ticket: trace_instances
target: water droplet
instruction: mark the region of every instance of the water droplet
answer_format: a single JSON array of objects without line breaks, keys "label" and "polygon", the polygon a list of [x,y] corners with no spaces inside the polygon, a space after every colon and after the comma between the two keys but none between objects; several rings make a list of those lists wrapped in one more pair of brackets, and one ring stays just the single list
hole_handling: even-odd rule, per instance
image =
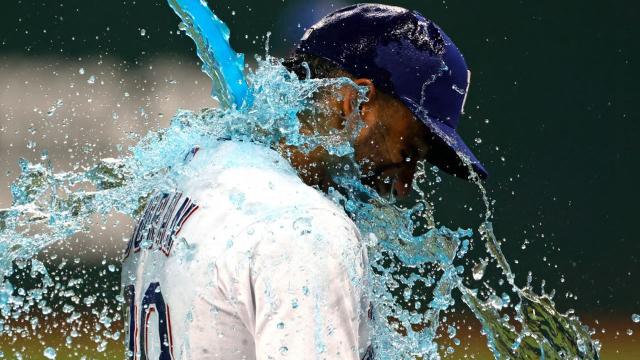
[{"label": "water droplet", "polygon": [[482,279],[484,275],[486,267],[488,262],[486,260],[482,259],[479,263],[474,266],[472,270],[472,275],[474,279],[474,280],[478,281]]},{"label": "water droplet", "polygon": [[281,346],[279,350],[282,355],[286,355],[288,352],[288,348],[285,346]]},{"label": "water droplet", "polygon": [[44,351],[43,353],[46,358],[49,359],[55,359],[57,355],[57,354],[56,350],[51,347],[47,347]]},{"label": "water droplet", "polygon": [[90,295],[83,299],[84,304],[88,306],[92,305],[96,300],[96,297],[92,295]]},{"label": "water droplet", "polygon": [[140,28],[140,34],[141,36],[145,36],[146,34],[146,29],[142,28],[141,30]]},{"label": "water droplet", "polygon": [[403,296],[405,300],[409,300],[411,297],[412,293],[412,289],[409,287],[403,291]]},{"label": "water droplet", "polygon": [[293,224],[293,229],[297,231],[301,235],[310,234],[312,231],[312,219],[309,217],[301,217],[297,219],[296,219]]},{"label": "water droplet", "polygon": [[84,75],[85,74],[85,70],[82,66],[79,70],[79,74],[82,75]]},{"label": "water droplet", "polygon": [[95,84],[96,78],[94,75],[91,75],[87,81],[88,84]]},{"label": "water droplet", "polygon": [[640,315],[635,313],[633,314],[632,314],[631,318],[634,323],[640,323]]},{"label": "water droplet", "polygon": [[503,302],[501,298],[495,295],[491,295],[489,299],[489,304],[494,308],[497,310],[499,310],[504,306]]},{"label": "water droplet", "polygon": [[277,324],[277,328],[280,329],[284,329],[285,325],[284,322],[280,322]]},{"label": "water droplet", "polygon": [[453,86],[452,84],[452,89],[458,93],[462,95],[466,94],[465,93],[465,90],[459,87],[455,84]]},{"label": "water droplet", "polygon": [[456,336],[457,330],[454,326],[448,326],[448,334],[449,338],[454,338]]}]

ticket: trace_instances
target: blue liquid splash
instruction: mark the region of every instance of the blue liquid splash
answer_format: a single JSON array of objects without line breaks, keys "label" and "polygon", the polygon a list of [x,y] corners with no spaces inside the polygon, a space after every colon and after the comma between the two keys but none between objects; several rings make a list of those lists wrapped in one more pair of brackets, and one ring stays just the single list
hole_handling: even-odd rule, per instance
[{"label": "blue liquid splash", "polygon": [[180,26],[195,42],[198,55],[203,62],[202,70],[213,80],[212,95],[221,105],[227,107],[234,105],[239,109],[252,106],[252,95],[243,74],[244,68],[244,55],[236,53],[229,44],[229,28],[207,7],[205,0],[167,0],[170,5],[183,22]]},{"label": "blue liquid splash", "polygon": [[[196,41],[204,70],[212,77],[214,92],[224,106],[199,112],[179,111],[166,129],[148,133],[127,155],[117,159],[104,159],[88,171],[58,173],[48,164],[20,163],[22,174],[12,186],[13,203],[10,208],[0,210],[0,273],[4,277],[0,287],[0,336],[16,336],[15,329],[5,326],[9,320],[27,317],[34,311],[28,304],[33,304],[44,315],[51,309],[41,295],[44,289],[53,291],[56,286],[41,263],[33,258],[49,245],[67,240],[71,235],[86,232],[93,215],[116,212],[135,217],[144,206],[148,194],[156,190],[173,190],[175,181],[189,172],[182,159],[195,146],[205,147],[215,146],[218,138],[256,142],[273,148],[282,143],[308,149],[320,146],[348,161],[350,171],[335,176],[336,185],[327,195],[343,207],[354,219],[368,245],[371,271],[370,294],[375,310],[372,340],[377,359],[438,359],[442,357],[439,334],[443,328],[454,341],[458,329],[445,318],[444,313],[462,305],[454,303],[458,297],[481,323],[488,346],[496,358],[598,359],[599,344],[591,338],[591,332],[572,314],[561,314],[554,307],[551,295],[534,293],[529,285],[520,288],[494,234],[488,196],[475,177],[486,207],[485,217],[479,228],[479,240],[470,229],[453,230],[435,226],[434,210],[425,191],[438,175],[422,165],[412,185],[418,200],[411,208],[400,207],[391,200],[383,198],[360,182],[360,171],[350,144],[357,129],[347,129],[331,134],[300,135],[299,113],[312,109],[319,112],[313,95],[353,83],[349,79],[299,80],[272,57],[259,61],[258,68],[243,79],[240,57],[235,56],[228,43],[228,29],[199,1],[168,1],[184,21],[184,30]],[[41,284],[21,294],[7,279],[13,272],[13,265],[30,262],[32,277],[42,278]],[[499,296],[495,288],[475,289],[487,266],[496,266],[508,288]],[[476,242],[483,243],[492,262],[473,270],[462,265],[469,257],[469,247]],[[428,296],[416,295],[425,288],[432,293]]]}]

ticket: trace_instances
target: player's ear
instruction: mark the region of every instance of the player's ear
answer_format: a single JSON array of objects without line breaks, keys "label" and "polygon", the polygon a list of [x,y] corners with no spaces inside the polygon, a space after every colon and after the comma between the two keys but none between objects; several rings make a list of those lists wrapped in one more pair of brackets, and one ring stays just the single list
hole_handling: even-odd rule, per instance
[{"label": "player's ear", "polygon": [[[358,93],[356,89],[350,86],[344,95],[342,103],[342,113],[346,116],[350,115],[354,109],[357,103],[358,97]],[[370,102],[375,100],[376,94],[376,90],[375,86],[371,80],[366,78],[355,79],[354,82],[355,84],[361,87],[367,87],[367,102],[363,103],[363,106]]]}]

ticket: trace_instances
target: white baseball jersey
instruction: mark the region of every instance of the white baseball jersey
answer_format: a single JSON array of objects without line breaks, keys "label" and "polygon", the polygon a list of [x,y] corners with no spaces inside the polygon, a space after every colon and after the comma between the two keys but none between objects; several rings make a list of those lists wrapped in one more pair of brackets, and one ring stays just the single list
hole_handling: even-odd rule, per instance
[{"label": "white baseball jersey", "polygon": [[366,297],[367,262],[365,249],[356,226],[340,208],[319,191],[304,184],[290,165],[276,151],[251,143],[221,141],[216,147],[195,150],[188,157],[187,171],[175,182],[175,191],[171,193],[158,192],[151,197],[130,241],[124,261],[122,279],[127,312],[128,359],[362,359],[368,348],[368,301]]}]

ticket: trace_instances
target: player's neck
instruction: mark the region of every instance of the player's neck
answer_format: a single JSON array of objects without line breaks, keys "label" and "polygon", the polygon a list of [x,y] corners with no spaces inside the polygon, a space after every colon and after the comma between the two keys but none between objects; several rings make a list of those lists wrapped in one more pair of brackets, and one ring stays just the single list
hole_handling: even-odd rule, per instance
[{"label": "player's neck", "polygon": [[327,174],[324,168],[324,162],[321,155],[322,149],[317,148],[309,152],[306,152],[294,146],[291,146],[280,144],[279,151],[290,163],[297,172],[302,181],[309,186],[317,186],[325,190],[325,186]]},{"label": "player's neck", "polygon": [[[331,154],[320,146],[310,151],[306,149],[302,149],[295,146],[290,146],[280,142],[279,147],[280,153],[285,157],[296,170],[299,176],[304,183],[313,187],[317,187],[326,192],[332,186],[334,186],[333,178],[337,173],[342,172],[344,168],[350,168],[344,166],[346,160]],[[322,134],[327,135],[341,127],[344,120],[339,109],[336,105],[335,109],[327,111],[327,107],[321,114],[316,113],[312,114],[299,114],[300,124],[300,133],[304,135]]]}]

